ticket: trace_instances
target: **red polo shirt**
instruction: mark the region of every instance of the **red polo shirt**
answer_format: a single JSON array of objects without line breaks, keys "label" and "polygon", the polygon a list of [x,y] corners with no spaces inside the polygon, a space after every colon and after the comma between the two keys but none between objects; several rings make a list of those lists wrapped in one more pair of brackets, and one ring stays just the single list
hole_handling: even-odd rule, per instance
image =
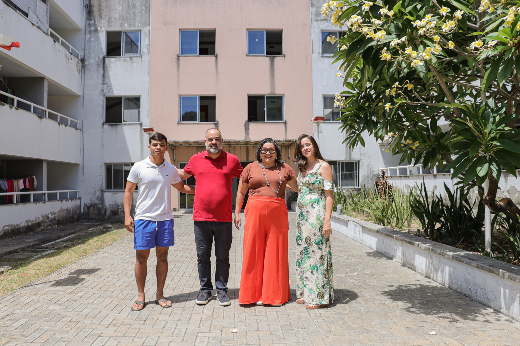
[{"label": "red polo shirt", "polygon": [[196,181],[196,191],[194,199],[193,221],[200,221],[232,222],[232,181],[234,177],[239,178],[243,169],[238,158],[234,155],[222,151],[220,156],[214,159],[209,156],[207,150],[192,156],[188,163],[184,168],[185,172],[195,177]]}]

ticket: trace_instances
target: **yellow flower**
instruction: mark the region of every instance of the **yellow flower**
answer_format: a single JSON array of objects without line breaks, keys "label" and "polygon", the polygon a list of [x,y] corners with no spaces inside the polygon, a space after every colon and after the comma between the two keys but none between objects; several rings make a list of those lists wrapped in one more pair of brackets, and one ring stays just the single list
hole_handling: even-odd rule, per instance
[{"label": "yellow flower", "polygon": [[414,144],[416,147],[419,146],[419,142],[417,140]]},{"label": "yellow flower", "polygon": [[449,41],[448,44],[449,49],[453,49],[455,46],[455,44],[451,41]]},{"label": "yellow flower", "polygon": [[435,54],[439,54],[442,50],[440,45],[436,44],[433,49],[433,51]]},{"label": "yellow flower", "polygon": [[427,47],[425,50],[426,52],[431,53],[432,49],[431,47]]},{"label": "yellow flower", "polygon": [[399,87],[399,83],[397,82],[393,85],[394,89],[395,87]]},{"label": "yellow flower", "polygon": [[335,44],[335,43],[337,40],[338,39],[334,36],[331,35],[327,37],[327,41],[333,44]]},{"label": "yellow flower", "polygon": [[411,84],[407,84],[407,86],[406,86],[408,89],[409,90],[413,89],[413,85]]},{"label": "yellow flower", "polygon": [[386,152],[389,152],[389,149],[386,149]]},{"label": "yellow flower", "polygon": [[413,50],[412,49],[411,47],[407,47],[405,50],[406,55],[407,54],[411,54]]},{"label": "yellow flower", "polygon": [[411,64],[411,66],[415,68],[421,65],[423,65],[423,62],[419,60],[413,60]]},{"label": "yellow flower", "polygon": [[440,14],[444,16],[449,12],[450,12],[450,9],[446,7],[443,6],[440,11]]},{"label": "yellow flower", "polygon": [[410,54],[412,58],[416,58],[417,56],[417,52],[413,51],[410,53]]},{"label": "yellow flower", "polygon": [[454,18],[457,20],[461,19],[463,14],[463,11],[459,10],[454,13]]},{"label": "yellow flower", "polygon": [[387,134],[389,135],[387,136],[392,137],[393,136],[393,132],[391,132]]},{"label": "yellow flower", "polygon": [[386,111],[389,111],[391,107],[391,104],[389,103],[388,102],[385,106]]},{"label": "yellow flower", "polygon": [[362,9],[364,12],[368,11],[373,4],[372,2],[365,2],[362,7]]},{"label": "yellow flower", "polygon": [[400,145],[403,147],[406,145],[403,143]]},{"label": "yellow flower", "polygon": [[425,60],[430,60],[431,58],[431,54],[428,52],[422,52],[421,55],[422,59]]},{"label": "yellow flower", "polygon": [[345,50],[348,48],[346,47],[348,46],[344,45],[339,49],[341,50]]},{"label": "yellow flower", "polygon": [[437,35],[436,34],[433,38],[435,42],[438,42],[440,39],[441,38]]},{"label": "yellow flower", "polygon": [[478,40],[476,41],[472,43],[471,42],[470,49],[475,50],[473,49],[481,48],[483,46],[483,42],[480,40]]}]

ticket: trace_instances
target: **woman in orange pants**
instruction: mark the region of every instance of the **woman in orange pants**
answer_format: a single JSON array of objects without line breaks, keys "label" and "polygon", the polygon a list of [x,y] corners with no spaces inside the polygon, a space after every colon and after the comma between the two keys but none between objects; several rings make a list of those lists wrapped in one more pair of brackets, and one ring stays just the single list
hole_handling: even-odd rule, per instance
[{"label": "woman in orange pants", "polygon": [[242,271],[239,298],[239,304],[251,304],[280,306],[288,301],[290,297],[288,262],[288,233],[289,227],[287,209],[285,203],[285,189],[288,182],[295,179],[295,171],[289,166],[281,162],[281,152],[275,141],[269,137],[260,142],[256,154],[257,160],[245,167],[240,179],[235,206],[235,226],[239,229],[241,224],[240,213],[243,199],[249,187],[249,195],[245,212]]}]

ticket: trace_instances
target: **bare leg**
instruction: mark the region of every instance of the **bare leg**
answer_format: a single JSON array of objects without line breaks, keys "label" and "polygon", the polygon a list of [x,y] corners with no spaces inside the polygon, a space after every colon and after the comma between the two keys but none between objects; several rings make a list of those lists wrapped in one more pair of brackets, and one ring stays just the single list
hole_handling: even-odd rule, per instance
[{"label": "bare leg", "polygon": [[[168,270],[168,247],[156,247],[157,264],[156,268],[157,284],[157,290],[156,299],[158,300],[164,298],[163,291]],[[165,306],[171,306],[171,302],[167,300],[167,302],[160,305]]]},{"label": "bare leg", "polygon": [[[136,256],[135,273],[136,281],[138,289],[138,296],[137,301],[145,301],[145,295],[144,291],[146,278],[147,274],[147,261],[149,256],[150,250],[148,249],[146,250],[136,250]],[[131,306],[136,309],[140,309],[141,305],[134,304]]]}]

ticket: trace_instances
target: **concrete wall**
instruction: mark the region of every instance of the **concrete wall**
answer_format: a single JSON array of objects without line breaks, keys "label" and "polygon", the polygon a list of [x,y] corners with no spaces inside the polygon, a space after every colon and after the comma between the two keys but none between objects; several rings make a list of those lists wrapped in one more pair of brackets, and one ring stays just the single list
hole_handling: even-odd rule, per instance
[{"label": "concrete wall", "polygon": [[[91,0],[86,14],[85,81],[83,129],[84,139],[84,159],[82,186],[83,213],[85,217],[104,217],[111,215],[113,209],[117,214],[122,207],[123,192],[105,192],[105,163],[128,163],[140,161],[148,155],[148,136],[143,133],[142,126],[149,126],[149,75],[150,55],[149,51],[150,37],[150,1],[144,0],[135,1],[125,0],[104,1],[100,0]],[[107,96],[140,96],[140,111],[141,124],[104,124],[105,116],[105,98]],[[106,30],[141,30],[141,55],[133,57],[106,57]]]},{"label": "concrete wall", "polygon": [[80,213],[80,199],[73,199],[69,200],[32,203],[13,204],[0,206],[0,220],[2,220],[0,227],[0,239],[4,238],[17,236],[42,230],[46,228],[73,222],[79,221]]},{"label": "concrete wall", "polygon": [[[345,135],[340,129],[341,122],[322,122],[319,126],[313,125],[312,134],[318,143],[321,152],[325,159],[331,161],[359,161],[359,182],[360,186],[366,185],[372,187],[379,174],[379,168],[398,164],[400,157],[394,157],[379,146],[374,137],[370,136],[366,133],[363,135],[366,145],[350,149],[343,142]],[[323,116],[323,96],[339,93],[345,89],[342,78],[336,76],[340,62],[332,64],[334,59],[330,56],[322,56],[321,36],[323,31],[342,31],[331,23],[330,19],[322,16],[320,10],[325,1],[319,0],[310,0],[311,8],[312,71],[313,103],[313,116]]]},{"label": "concrete wall", "polygon": [[56,162],[52,162],[48,161],[47,164],[47,188],[49,191],[58,190],[77,190],[79,186],[80,176],[80,164],[72,164]]},{"label": "concrete wall", "polygon": [[58,11],[72,23],[78,30],[82,30],[85,24],[84,17],[84,0],[50,0],[52,8]]},{"label": "concrete wall", "polygon": [[486,257],[405,233],[346,216],[333,214],[331,221],[333,230],[337,231],[362,244],[447,287],[463,294],[516,320],[520,320],[520,267]]},{"label": "concrete wall", "polygon": [[[311,116],[312,103],[309,26],[309,5],[297,0],[273,0],[251,1],[209,0],[181,1],[155,0],[152,7],[152,22],[153,38],[151,52],[154,62],[151,67],[151,125],[172,140],[202,140],[208,128],[216,125],[222,130],[224,138],[231,140],[259,140],[268,136],[277,140],[295,139],[302,133],[312,131]],[[217,109],[217,124],[179,124],[179,95],[216,95]],[[257,95],[272,94],[284,95],[285,123],[248,123],[247,95]],[[216,29],[216,56],[179,56],[179,38],[181,29]],[[247,29],[272,29],[283,30],[283,56],[247,56]]]},{"label": "concrete wall", "polygon": [[80,95],[82,92],[82,78],[81,74],[82,66],[81,61],[71,55],[68,51],[39,29],[24,17],[7,5],[2,1],[0,1],[0,33],[11,36],[17,41],[21,43],[21,47],[10,51],[4,50],[0,51],[0,58],[8,58],[12,63],[17,65],[20,70],[26,69],[32,74],[46,78],[59,85],[72,95]]},{"label": "concrete wall", "polygon": [[[15,108],[4,104],[0,104],[0,113],[2,121],[2,129],[9,129],[0,136],[0,155],[20,156],[26,158],[43,159],[73,163],[81,163],[81,158],[80,148],[81,146],[81,131],[61,124],[49,119],[40,117],[27,111],[16,109]],[[23,145],[20,145],[20,140],[23,140]]]}]

